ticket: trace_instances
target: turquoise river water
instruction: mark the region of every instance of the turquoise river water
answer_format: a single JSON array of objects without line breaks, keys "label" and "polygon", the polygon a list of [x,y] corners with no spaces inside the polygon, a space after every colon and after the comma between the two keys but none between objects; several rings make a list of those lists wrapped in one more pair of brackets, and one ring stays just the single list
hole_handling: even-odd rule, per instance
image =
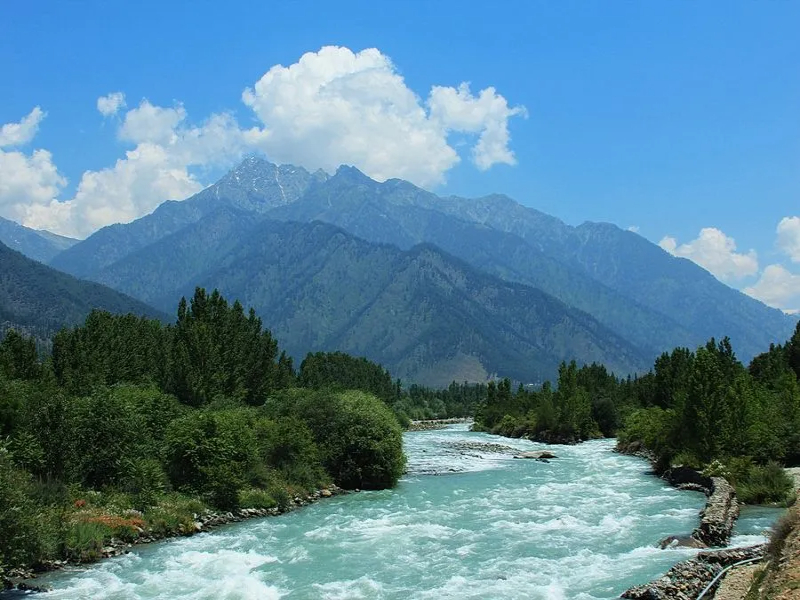
[{"label": "turquoise river water", "polygon": [[[614,598],[631,585],[647,582],[695,551],[684,549],[659,550],[655,544],[667,535],[691,533],[705,499],[700,493],[677,491],[649,474],[645,461],[612,453],[613,441],[595,441],[569,447],[550,447],[559,457],[547,463],[467,448],[463,442],[492,442],[527,450],[546,447],[526,440],[511,440],[470,432],[460,425],[445,430],[408,433],[404,436],[410,469],[396,489],[336,497],[279,517],[246,521],[209,533],[135,548],[130,554],[80,570],[50,575],[45,582],[55,590],[37,597],[43,600],[70,599],[214,599],[469,599],[488,598],[597,599]],[[740,518],[734,545],[759,542],[777,514],[775,510],[751,509]]]}]

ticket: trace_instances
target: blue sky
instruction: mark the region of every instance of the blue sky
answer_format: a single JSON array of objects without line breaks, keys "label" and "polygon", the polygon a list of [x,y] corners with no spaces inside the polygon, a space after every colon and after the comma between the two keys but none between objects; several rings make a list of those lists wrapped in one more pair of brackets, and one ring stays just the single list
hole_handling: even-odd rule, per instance
[{"label": "blue sky", "polygon": [[[244,152],[261,150],[274,160],[314,167],[350,162],[377,178],[402,176],[440,193],[475,196],[498,191],[574,225],[591,219],[636,227],[641,235],[705,266],[723,280],[784,309],[800,309],[800,9],[800,4],[786,0],[734,2],[508,2],[495,4],[462,2],[73,2],[4,3],[0,10],[0,57],[4,84],[0,104],[0,125],[9,124],[0,135],[0,216],[82,237],[103,224],[138,217],[166,199],[194,192],[234,164]],[[305,53],[315,53],[303,66],[262,79],[275,65],[294,66]],[[124,105],[109,98],[100,114],[97,99],[116,92],[124,94]],[[310,104],[321,79],[328,99]]]}]

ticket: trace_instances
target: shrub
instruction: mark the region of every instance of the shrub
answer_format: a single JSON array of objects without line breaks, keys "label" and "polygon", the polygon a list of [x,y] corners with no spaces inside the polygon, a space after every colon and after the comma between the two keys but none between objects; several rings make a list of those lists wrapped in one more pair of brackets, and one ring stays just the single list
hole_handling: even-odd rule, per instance
[{"label": "shrub", "polygon": [[173,484],[182,490],[204,494],[211,503],[219,508],[234,509],[238,500],[238,489],[244,486],[244,475],[250,471],[258,456],[258,448],[252,427],[252,412],[246,409],[238,409],[215,412],[198,411],[176,420],[171,423],[166,433],[166,452],[169,476]]},{"label": "shrub", "polygon": [[34,496],[34,488],[29,474],[14,468],[6,448],[0,445],[0,563],[13,566],[34,564],[40,561],[46,553],[47,519],[43,518],[43,507],[39,505]]},{"label": "shrub", "polygon": [[344,488],[381,489],[394,486],[403,472],[405,465],[405,457],[402,450],[402,432],[397,421],[389,408],[373,395],[357,391],[335,393],[304,390],[290,390],[271,400],[269,409],[280,416],[293,415],[305,421],[313,433],[321,454],[323,465],[336,484]]},{"label": "shrub", "polygon": [[320,459],[320,453],[311,430],[306,423],[294,416],[288,416],[276,421],[261,418],[255,425],[255,434],[264,467],[276,469],[287,482],[300,486],[307,490],[317,488],[328,479]]},{"label": "shrub", "polygon": [[144,511],[144,517],[148,529],[158,535],[184,534],[193,531],[196,517],[207,510],[207,506],[199,499],[176,494],[169,494],[161,497],[156,505],[150,507]]},{"label": "shrub", "polygon": [[793,490],[793,482],[780,465],[774,462],[770,462],[765,465],[756,465],[743,477],[735,480],[737,495],[742,502],[750,504],[776,503],[780,504],[788,502],[792,496]]},{"label": "shrub", "polygon": [[773,527],[772,530],[766,552],[775,565],[780,560],[786,540],[790,533],[800,525],[800,514],[795,510],[791,510],[780,517]]},{"label": "shrub", "polygon": [[276,500],[265,490],[254,488],[247,488],[239,492],[239,505],[244,508],[250,508],[267,509],[275,507],[278,505]]},{"label": "shrub", "polygon": [[105,539],[110,538],[112,534],[112,529],[102,522],[79,520],[68,525],[65,531],[63,553],[66,558],[79,562],[93,562],[101,558]]},{"label": "shrub", "polygon": [[165,472],[160,462],[153,459],[141,458],[128,460],[125,469],[126,474],[121,487],[133,496],[133,502],[137,509],[142,510],[148,506],[155,504],[159,496],[167,490],[169,483]]}]

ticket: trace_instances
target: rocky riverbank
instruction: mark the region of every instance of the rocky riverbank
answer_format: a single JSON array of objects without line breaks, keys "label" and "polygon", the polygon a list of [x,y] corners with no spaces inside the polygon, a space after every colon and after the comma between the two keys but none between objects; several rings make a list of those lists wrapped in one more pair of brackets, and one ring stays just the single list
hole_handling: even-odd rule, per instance
[{"label": "rocky riverbank", "polygon": [[723,477],[708,477],[689,467],[679,466],[662,470],[653,454],[639,444],[632,444],[624,446],[618,444],[615,451],[643,458],[649,461],[655,474],[679,489],[704,492],[707,497],[706,505],[700,514],[700,524],[691,534],[691,538],[702,546],[711,546],[724,547],[729,543],[733,528],[739,515],[739,506],[733,486]]},{"label": "rocky riverbank", "polygon": [[[129,542],[113,537],[102,549],[99,559],[109,558],[129,553],[133,546],[151,543],[175,537],[185,537],[213,530],[222,526],[250,519],[277,516],[311,504],[321,499],[351,493],[333,484],[305,496],[295,495],[284,506],[268,508],[241,508],[235,511],[221,512],[209,511],[195,516],[191,527],[165,533],[142,530],[136,538]],[[11,569],[4,573],[0,573],[0,590],[15,590],[37,592],[48,591],[46,587],[37,585],[36,578],[38,574],[61,569],[70,566],[77,566],[86,563],[64,560],[55,560],[41,564],[35,569]]]},{"label": "rocky riverbank", "polygon": [[746,548],[716,551],[707,551],[699,553],[696,557],[679,563],[673,567],[662,577],[647,584],[631,588],[622,594],[622,598],[641,600],[694,600],[707,585],[726,567],[740,561],[763,556],[765,552],[765,544]]}]

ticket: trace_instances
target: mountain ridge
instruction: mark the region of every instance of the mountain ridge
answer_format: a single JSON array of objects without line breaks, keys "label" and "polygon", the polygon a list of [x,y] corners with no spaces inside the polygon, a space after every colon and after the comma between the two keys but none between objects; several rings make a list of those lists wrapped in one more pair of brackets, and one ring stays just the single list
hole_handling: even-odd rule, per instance
[{"label": "mountain ridge", "polygon": [[48,231],[29,228],[10,220],[0,217],[0,242],[11,248],[20,252],[28,257],[46,264],[61,252],[78,243],[79,240],[58,235]]},{"label": "mountain ridge", "polygon": [[[672,256],[642,237],[609,224],[587,222],[574,227],[498,193],[473,199],[437,195],[395,178],[379,184],[354,167],[342,166],[332,176],[287,165],[279,166],[251,156],[217,182],[185,201],[164,203],[151,214],[128,225],[111,226],[117,239],[104,239],[106,227],[53,260],[52,265],[110,285],[161,307],[178,299],[167,296],[175,281],[203,280],[203,269],[222,259],[261,220],[308,223],[325,222],[371,244],[388,244],[405,251],[426,242],[480,271],[536,289],[587,314],[653,358],[676,346],[696,347],[712,337],[730,336],[745,360],[790,334],[796,321],[722,284],[696,264]],[[146,274],[151,265],[165,265],[167,255],[179,262],[161,278]],[[165,295],[154,291],[165,287]]]},{"label": "mountain ridge", "polygon": [[83,281],[38,262],[0,243],[0,333],[10,328],[21,330],[42,340],[49,338],[61,327],[80,324],[93,308],[118,313],[131,313],[161,320],[168,319],[165,314],[135,299],[95,282]]}]

